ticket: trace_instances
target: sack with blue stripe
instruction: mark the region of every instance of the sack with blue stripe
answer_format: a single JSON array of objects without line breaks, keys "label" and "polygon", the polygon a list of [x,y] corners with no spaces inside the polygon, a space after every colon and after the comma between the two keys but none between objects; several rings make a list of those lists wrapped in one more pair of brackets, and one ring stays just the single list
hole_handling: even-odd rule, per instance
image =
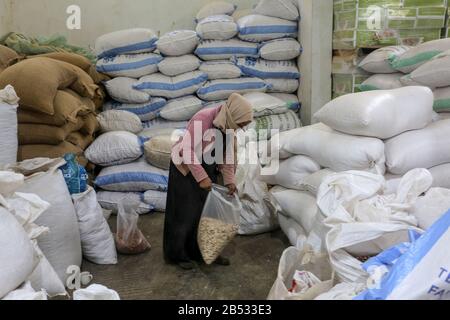
[{"label": "sack with blue stripe", "polygon": [[247,57],[248,58],[237,58],[233,59],[236,65],[241,69],[242,73],[246,76],[253,77],[257,77],[263,79],[300,79],[300,73],[296,63],[294,60],[284,61],[270,61],[268,60],[251,58]]},{"label": "sack with blue stripe", "polygon": [[130,54],[152,52],[156,49],[156,43],[158,39],[157,33],[150,29],[138,28],[130,29],[113,32],[99,37],[96,41],[95,46],[95,51],[99,59],[106,57],[108,57],[125,54]]},{"label": "sack with blue stripe", "polygon": [[166,76],[160,73],[155,74],[143,77],[133,86],[133,88],[149,94],[152,96],[162,97],[172,99],[193,94],[206,82],[208,77],[207,74],[199,71],[195,71],[172,77]]},{"label": "sack with blue stripe", "polygon": [[229,40],[203,40],[200,44],[195,51],[195,54],[203,60],[207,61],[214,60],[224,60],[229,59],[233,57],[259,57],[258,46],[256,43],[245,42],[238,39],[231,39]]},{"label": "sack with blue stripe", "polygon": [[254,14],[246,16],[238,20],[239,32],[239,38],[246,41],[255,42],[261,42],[281,38],[298,38],[298,21],[291,21],[278,18]]},{"label": "sack with blue stripe", "polygon": [[[371,274],[371,278],[375,279],[368,289],[358,296],[355,300],[450,300],[450,253],[449,249],[450,237],[450,210],[420,237],[412,237],[411,243],[401,244],[384,252],[378,256],[366,262],[362,267]],[[375,280],[381,277],[381,281]]]},{"label": "sack with blue stripe", "polygon": [[127,111],[133,113],[139,117],[142,122],[149,121],[154,119],[158,117],[160,111],[167,103],[166,99],[162,98],[152,98],[149,102],[138,104],[129,104],[123,103],[116,101],[109,101],[104,104],[103,109],[104,111],[115,110]]},{"label": "sack with blue stripe", "polygon": [[268,86],[264,80],[258,78],[254,78],[248,77],[250,78],[227,79],[207,81],[197,92],[197,95],[202,99],[207,101],[224,100],[229,98],[232,93],[236,93],[243,94],[251,92],[267,92]]},{"label": "sack with blue stripe", "polygon": [[97,187],[107,191],[128,192],[145,192],[149,190],[167,191],[168,185],[168,178],[169,172],[165,170],[159,169],[148,164],[144,157],[142,157],[136,161],[128,164],[121,165],[104,168],[100,173],[95,181]]},{"label": "sack with blue stripe", "polygon": [[98,60],[96,65],[97,71],[108,75],[112,77],[122,77],[139,78],[143,76],[155,73],[158,71],[158,64],[164,59],[161,55],[150,53],[144,53],[142,54],[124,55],[120,55],[112,57],[106,57]]}]

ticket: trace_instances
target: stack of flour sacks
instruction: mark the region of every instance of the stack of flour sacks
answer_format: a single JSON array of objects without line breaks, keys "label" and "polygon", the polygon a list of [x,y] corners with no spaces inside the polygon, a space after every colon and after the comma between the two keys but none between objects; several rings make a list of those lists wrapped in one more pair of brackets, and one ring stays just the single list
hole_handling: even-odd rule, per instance
[{"label": "stack of flour sacks", "polygon": [[[270,191],[280,204],[282,213],[278,216],[281,226],[294,246],[299,236],[313,233],[323,240],[326,234],[321,231],[322,216],[316,202],[317,193],[324,178],[337,172],[357,170],[385,175],[390,182],[386,184],[386,189],[396,190],[401,177],[412,169],[418,168],[433,169],[429,171],[441,172],[443,167],[436,167],[450,162],[450,154],[447,147],[446,137],[450,130],[450,120],[445,120],[433,122],[433,93],[429,88],[421,86],[413,86],[396,89],[372,91],[346,95],[338,98],[325,105],[314,117],[321,123],[281,133],[271,140],[271,149],[278,151],[281,159],[279,172],[271,176],[261,176],[262,180],[271,185],[278,185]],[[448,181],[438,175],[432,173],[435,177],[434,187],[448,187]]]},{"label": "stack of flour sacks", "polygon": [[[299,10],[292,0],[262,0],[253,10],[252,14],[240,18],[234,14],[236,7],[232,4],[225,2],[214,2],[202,8],[198,13],[196,18],[197,26],[196,30],[201,41],[194,53],[202,60],[200,70],[207,74],[207,80],[197,92],[198,97],[207,102],[206,107],[212,107],[222,104],[234,91],[241,94],[254,93],[267,93],[287,103],[290,108],[297,112],[300,107],[299,100],[297,96],[300,75],[296,59],[301,54],[301,46],[297,40],[298,30]],[[298,115],[293,112],[284,112],[283,116],[269,114],[259,114],[265,117],[256,120],[252,127],[256,129],[270,129],[273,122],[277,129],[281,125],[285,126],[284,130],[292,129],[298,126]]]}]

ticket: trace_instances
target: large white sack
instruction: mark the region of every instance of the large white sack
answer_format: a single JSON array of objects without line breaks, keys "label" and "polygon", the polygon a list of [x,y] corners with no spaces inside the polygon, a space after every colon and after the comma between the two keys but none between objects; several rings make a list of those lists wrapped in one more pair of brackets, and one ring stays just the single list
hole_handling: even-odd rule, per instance
[{"label": "large white sack", "polygon": [[39,291],[35,291],[32,287],[31,283],[28,281],[18,288],[16,290],[12,291],[2,298],[2,300],[19,301],[37,301],[48,300],[47,297],[47,293],[43,290]]},{"label": "large white sack", "polygon": [[123,103],[116,101],[110,101],[106,102],[103,106],[103,111],[114,110],[118,110],[127,111],[136,114],[140,118],[142,122],[149,121],[154,119],[158,116],[159,112],[166,104],[166,100],[164,98],[160,98],[152,98],[149,102],[136,104],[131,104]]},{"label": "large white sack", "polygon": [[152,96],[157,96],[172,99],[195,93],[207,81],[208,75],[200,71],[193,71],[173,77],[166,76],[160,73],[158,73],[148,76],[142,77],[132,88],[145,92]]},{"label": "large white sack", "polygon": [[238,27],[234,20],[231,16],[225,15],[214,15],[203,19],[199,22],[196,29],[197,33],[201,39],[208,40],[227,40],[232,38],[237,35],[238,31]]},{"label": "large white sack", "polygon": [[239,78],[237,79],[226,79],[207,81],[197,92],[197,94],[201,99],[209,101],[222,100],[228,99],[233,93],[245,94],[251,92],[265,92],[267,89],[267,85],[262,79],[256,78]]},{"label": "large white sack", "polygon": [[407,74],[412,72],[419,67],[437,55],[450,49],[450,39],[441,39],[427,42],[412,48],[400,56],[396,58],[391,62],[391,66],[395,69],[402,72]]},{"label": "large white sack", "polygon": [[95,47],[95,51],[98,57],[101,58],[123,54],[132,54],[150,52],[154,51],[156,48],[156,43],[158,39],[157,35],[152,29],[135,28],[133,29],[122,30],[103,35],[96,40]]},{"label": "large white sack", "polygon": [[145,192],[143,198],[145,203],[149,204],[153,207],[155,211],[162,212],[166,212],[167,193],[165,192],[150,190]]},{"label": "large white sack", "polygon": [[97,199],[101,207],[106,210],[110,210],[114,214],[118,214],[118,205],[121,204],[125,207],[137,207],[136,212],[140,215],[146,214],[150,212],[154,209],[152,205],[144,201],[144,197],[142,193],[128,192],[118,192],[102,191],[97,192]]},{"label": "large white sack", "polygon": [[348,301],[352,300],[360,293],[366,288],[366,284],[358,283],[353,284],[351,283],[339,283],[329,291],[318,296],[313,300],[330,301],[336,301],[338,300],[343,301]]},{"label": "large white sack", "polygon": [[[172,136],[176,132],[182,135],[186,130],[188,122],[178,122],[170,121],[159,119],[160,121],[154,123],[154,125],[150,125],[149,127],[144,129],[139,135],[141,137],[145,139],[151,139],[158,136],[167,135]],[[145,123],[145,125],[149,123]]]},{"label": "large white sack", "polygon": [[282,160],[279,164],[279,169],[277,173],[273,175],[261,175],[262,182],[263,181],[270,185],[278,185],[282,186],[286,188],[298,190],[304,181],[305,178],[318,171],[321,169],[320,165],[310,158],[306,156],[300,156],[294,156],[286,160]]},{"label": "large white sack", "polygon": [[191,72],[197,70],[200,66],[200,60],[195,56],[191,54],[177,57],[167,57],[158,64],[159,71],[163,74],[169,76],[176,76],[184,73]]},{"label": "large white sack", "polygon": [[359,63],[359,67],[370,73],[381,74],[385,74],[394,73],[398,72],[391,65],[391,61],[399,58],[406,52],[413,47],[401,45],[399,46],[390,46],[381,48],[374,51],[367,56]]},{"label": "large white sack", "polygon": [[291,21],[278,18],[264,16],[262,15],[255,14],[246,16],[238,20],[239,32],[238,37],[244,41],[257,42],[261,42],[286,37],[297,38],[298,34],[298,21]]},{"label": "large white sack", "polygon": [[176,141],[178,141],[177,137],[170,135],[163,135],[161,136],[157,136],[151,139],[145,143],[144,148],[145,157],[148,163],[156,167],[166,170],[170,169],[171,156],[172,152],[172,148]]},{"label": "large white sack", "polygon": [[289,20],[297,20],[300,18],[299,9],[294,3],[297,0],[260,0],[253,10],[254,13],[262,15],[284,19]]},{"label": "large white sack", "polygon": [[[328,257],[324,254],[315,254],[305,250],[301,250],[294,247],[290,247],[284,251],[280,261],[277,278],[268,296],[268,300],[312,300],[321,294],[328,291],[332,288],[334,281],[334,275]],[[296,271],[309,272],[319,280],[310,287],[307,285],[300,293],[293,293],[288,290],[293,286],[294,275]]]},{"label": "large white sack", "polygon": [[306,232],[305,231],[299,223],[298,223],[294,220],[282,214],[278,214],[278,218],[279,224],[281,229],[288,239],[290,244],[293,246],[297,246],[297,244],[302,242],[306,240],[307,236]]},{"label": "large white sack", "polygon": [[135,114],[128,111],[118,110],[111,110],[100,113],[97,117],[98,121],[102,132],[125,131],[137,134],[143,130],[142,123],[139,117]]},{"label": "large white sack", "polygon": [[[437,112],[449,112],[450,110],[450,86],[442,88],[437,88],[433,90],[434,98],[434,104],[433,109]],[[442,117],[445,114],[441,114]]]},{"label": "large white sack", "polygon": [[248,56],[253,57],[257,57],[259,56],[257,44],[244,41],[237,39],[231,39],[229,40],[203,40],[199,45],[195,51],[195,54],[203,60],[207,61],[210,60],[218,60],[229,59],[233,57],[244,57]]},{"label": "large white sack", "polygon": [[199,39],[197,33],[191,30],[178,30],[176,31],[168,32],[159,39],[157,43],[157,47],[161,54],[165,56],[180,56],[189,54],[193,53],[195,49],[199,43]]},{"label": "large white sack", "polygon": [[230,79],[239,78],[242,74],[241,69],[232,62],[228,60],[217,60],[204,62],[200,66],[199,70],[207,74],[208,76],[208,80],[225,79]]},{"label": "large white sack", "polygon": [[200,9],[196,16],[196,21],[198,22],[207,17],[217,15],[227,15],[231,16],[234,12],[236,10],[237,6],[231,3],[224,1],[214,1],[212,2],[207,4]]},{"label": "large white sack", "polygon": [[441,165],[430,168],[429,170],[433,177],[433,182],[432,187],[437,188],[443,188],[450,189],[450,163],[446,163],[446,164]]},{"label": "large white sack", "polygon": [[389,172],[396,174],[402,175],[415,168],[431,168],[446,163],[450,163],[450,148],[448,148],[448,140],[447,138],[450,134],[450,120],[442,120],[431,124],[424,129],[407,132],[386,141],[385,146],[386,160],[386,164]]},{"label": "large white sack", "polygon": [[2,138],[0,141],[0,166],[17,162],[18,138],[17,114],[18,102],[18,98],[12,86],[7,86],[4,90],[0,90],[0,131]]},{"label": "large white sack", "polygon": [[158,63],[164,59],[159,54],[149,53],[141,53],[143,54],[123,55],[103,58],[97,61],[96,67],[97,71],[108,75],[112,77],[124,77],[137,78],[154,73],[158,71]]},{"label": "large white sack", "polygon": [[148,93],[134,89],[133,86],[137,84],[138,80],[130,78],[123,77],[119,77],[105,82],[105,87],[109,95],[115,100],[123,103],[136,104],[140,104],[149,102],[151,97]]},{"label": "large white sack", "polygon": [[[39,158],[25,161],[18,164],[13,170],[24,172],[37,172],[26,178],[25,183],[18,191],[25,193],[33,193],[39,196],[43,200],[50,203],[50,207],[36,220],[36,224],[50,228],[50,232],[38,238],[38,245],[64,284],[67,276],[66,271],[68,267],[73,265],[80,266],[82,261],[81,242],[76,213],[64,178],[61,171],[57,169],[66,162],[61,159],[52,160]],[[34,288],[38,290],[41,288]]]},{"label": "large white sack", "polygon": [[134,162],[127,164],[103,168],[95,181],[95,185],[100,188],[107,191],[130,192],[144,192],[150,190],[167,191],[168,183],[168,171],[156,168],[148,164],[144,157]]},{"label": "large white sack", "polygon": [[281,206],[282,214],[294,220],[309,234],[312,230],[317,217],[321,214],[316,202],[316,197],[310,193],[296,190],[285,189],[285,190],[278,189],[271,192],[278,203]]},{"label": "large white sack", "polygon": [[334,129],[348,134],[374,137],[382,139],[390,138],[410,130],[421,129],[431,123],[433,112],[433,95],[430,89],[425,87],[406,87],[401,89],[363,92],[342,96],[328,103],[320,110],[315,114],[315,118]]},{"label": "large white sack", "polygon": [[418,68],[414,70],[411,74],[407,75],[402,78],[402,82],[404,85],[408,85],[417,83],[421,85],[427,86],[431,88],[448,87],[450,84],[450,49],[436,56]]},{"label": "large white sack", "polygon": [[0,207],[0,247],[2,248],[0,251],[0,298],[1,298],[21,285],[31,274],[38,262],[38,258],[29,237],[23,228],[12,214],[2,207]]},{"label": "large white sack", "polygon": [[102,135],[95,140],[85,152],[85,155],[88,160],[93,163],[105,167],[129,163],[141,157],[143,153],[142,148],[142,142],[139,137],[132,133],[124,131],[115,131],[113,132],[109,132]]},{"label": "large white sack", "polygon": [[300,82],[298,79],[285,79],[272,78],[268,79],[264,79],[265,83],[269,86],[267,92],[270,93],[294,93],[298,91],[299,90]]},{"label": "large white sack", "polygon": [[419,225],[420,228],[426,230],[428,229],[448,211],[450,207],[450,190],[442,188],[432,188],[423,196],[418,198],[414,205],[413,212],[414,216],[418,219]]},{"label": "large white sack", "polygon": [[172,121],[189,121],[197,112],[201,110],[203,106],[203,102],[195,96],[191,95],[180,98],[169,100],[164,108],[162,108],[160,112],[160,116],[164,119]]},{"label": "large white sack", "polygon": [[[302,125],[301,121],[297,113],[290,110],[288,112],[281,114],[260,117],[255,119],[249,126],[249,130],[248,131],[251,136],[253,140],[261,141],[262,140],[269,140],[272,136],[278,134],[276,133],[292,130],[301,127]],[[279,154],[287,154],[283,149]]]},{"label": "large white sack", "polygon": [[87,191],[81,194],[74,194],[72,197],[78,219],[78,224],[80,232],[83,256],[88,260],[96,264],[104,265],[117,264],[117,254],[114,239],[108,224],[103,215],[102,209],[98,203],[96,194],[94,189],[89,187]]},{"label": "large white sack", "polygon": [[288,38],[282,38],[269,41],[262,44],[259,50],[260,55],[263,59],[275,61],[286,60],[291,60],[296,58],[301,55],[302,49],[301,45],[296,39]]},{"label": "large white sack", "polygon": [[315,196],[317,196],[318,191],[324,179],[335,173],[335,172],[329,169],[322,169],[308,176],[301,181],[298,186],[298,190],[302,191],[306,191],[314,195]]},{"label": "large white sack", "polygon": [[298,111],[301,107],[301,103],[298,96],[294,94],[282,93],[269,93],[269,95],[275,97],[284,101],[287,103],[289,109],[293,111]]},{"label": "large white sack", "polygon": [[389,74],[376,74],[371,76],[360,85],[358,86],[361,91],[384,90],[388,90],[395,89],[403,87],[403,85],[400,80],[405,74],[399,73],[391,73]]},{"label": "large white sack", "polygon": [[322,167],[329,168],[337,172],[351,170],[374,170],[384,174],[385,168],[385,164],[384,143],[380,140],[375,138],[352,136],[338,132],[323,124],[321,123],[314,125],[293,130],[284,134],[279,136],[280,150],[283,152],[288,152],[292,154],[305,155],[310,157],[319,163]]},{"label": "large white sack", "polygon": [[251,104],[254,113],[254,117],[268,116],[269,115],[286,113],[289,110],[286,102],[282,100],[272,96],[265,93],[256,92],[254,93],[248,93],[243,96]]},{"label": "large white sack", "polygon": [[284,61],[272,61],[247,57],[245,58],[239,58],[233,59],[242,72],[246,76],[253,77],[257,77],[263,79],[300,79],[300,73],[297,64],[294,60]]}]

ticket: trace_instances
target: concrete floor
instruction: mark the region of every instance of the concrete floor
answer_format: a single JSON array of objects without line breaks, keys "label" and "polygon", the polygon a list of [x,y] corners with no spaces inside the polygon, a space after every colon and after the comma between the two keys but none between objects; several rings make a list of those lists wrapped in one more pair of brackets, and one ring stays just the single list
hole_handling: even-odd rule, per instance
[{"label": "concrete floor", "polygon": [[[231,267],[199,265],[195,270],[189,271],[182,270],[176,266],[168,265],[164,262],[162,250],[162,235],[164,220],[164,214],[140,216],[139,227],[152,245],[151,251],[137,256],[119,256],[119,264],[115,266],[100,266],[84,261],[82,270],[91,272],[94,277],[93,283],[101,284],[117,291],[123,300],[187,300],[206,300],[210,299],[225,300],[233,299],[238,300],[266,300],[277,274],[279,260],[284,249],[289,246],[288,240],[280,230],[262,235],[249,237],[237,237],[228,247],[223,255],[231,259]],[[114,233],[116,220],[113,216],[109,222]]]}]

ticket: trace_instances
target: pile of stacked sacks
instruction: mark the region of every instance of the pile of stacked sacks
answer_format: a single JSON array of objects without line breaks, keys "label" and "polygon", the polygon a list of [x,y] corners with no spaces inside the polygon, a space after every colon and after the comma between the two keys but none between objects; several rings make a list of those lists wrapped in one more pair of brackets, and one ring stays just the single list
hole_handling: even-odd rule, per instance
[{"label": "pile of stacked sacks", "polygon": [[39,157],[60,157],[67,153],[77,154],[80,164],[87,165],[87,161],[83,156],[83,151],[93,142],[98,125],[95,115],[103,103],[104,95],[102,88],[96,84],[105,79],[93,69],[90,61],[80,55],[69,53],[51,53],[38,56],[32,56],[5,69],[0,75],[0,87],[12,85],[20,98],[20,105],[18,111],[18,130],[19,144],[18,157],[19,161]]}]

